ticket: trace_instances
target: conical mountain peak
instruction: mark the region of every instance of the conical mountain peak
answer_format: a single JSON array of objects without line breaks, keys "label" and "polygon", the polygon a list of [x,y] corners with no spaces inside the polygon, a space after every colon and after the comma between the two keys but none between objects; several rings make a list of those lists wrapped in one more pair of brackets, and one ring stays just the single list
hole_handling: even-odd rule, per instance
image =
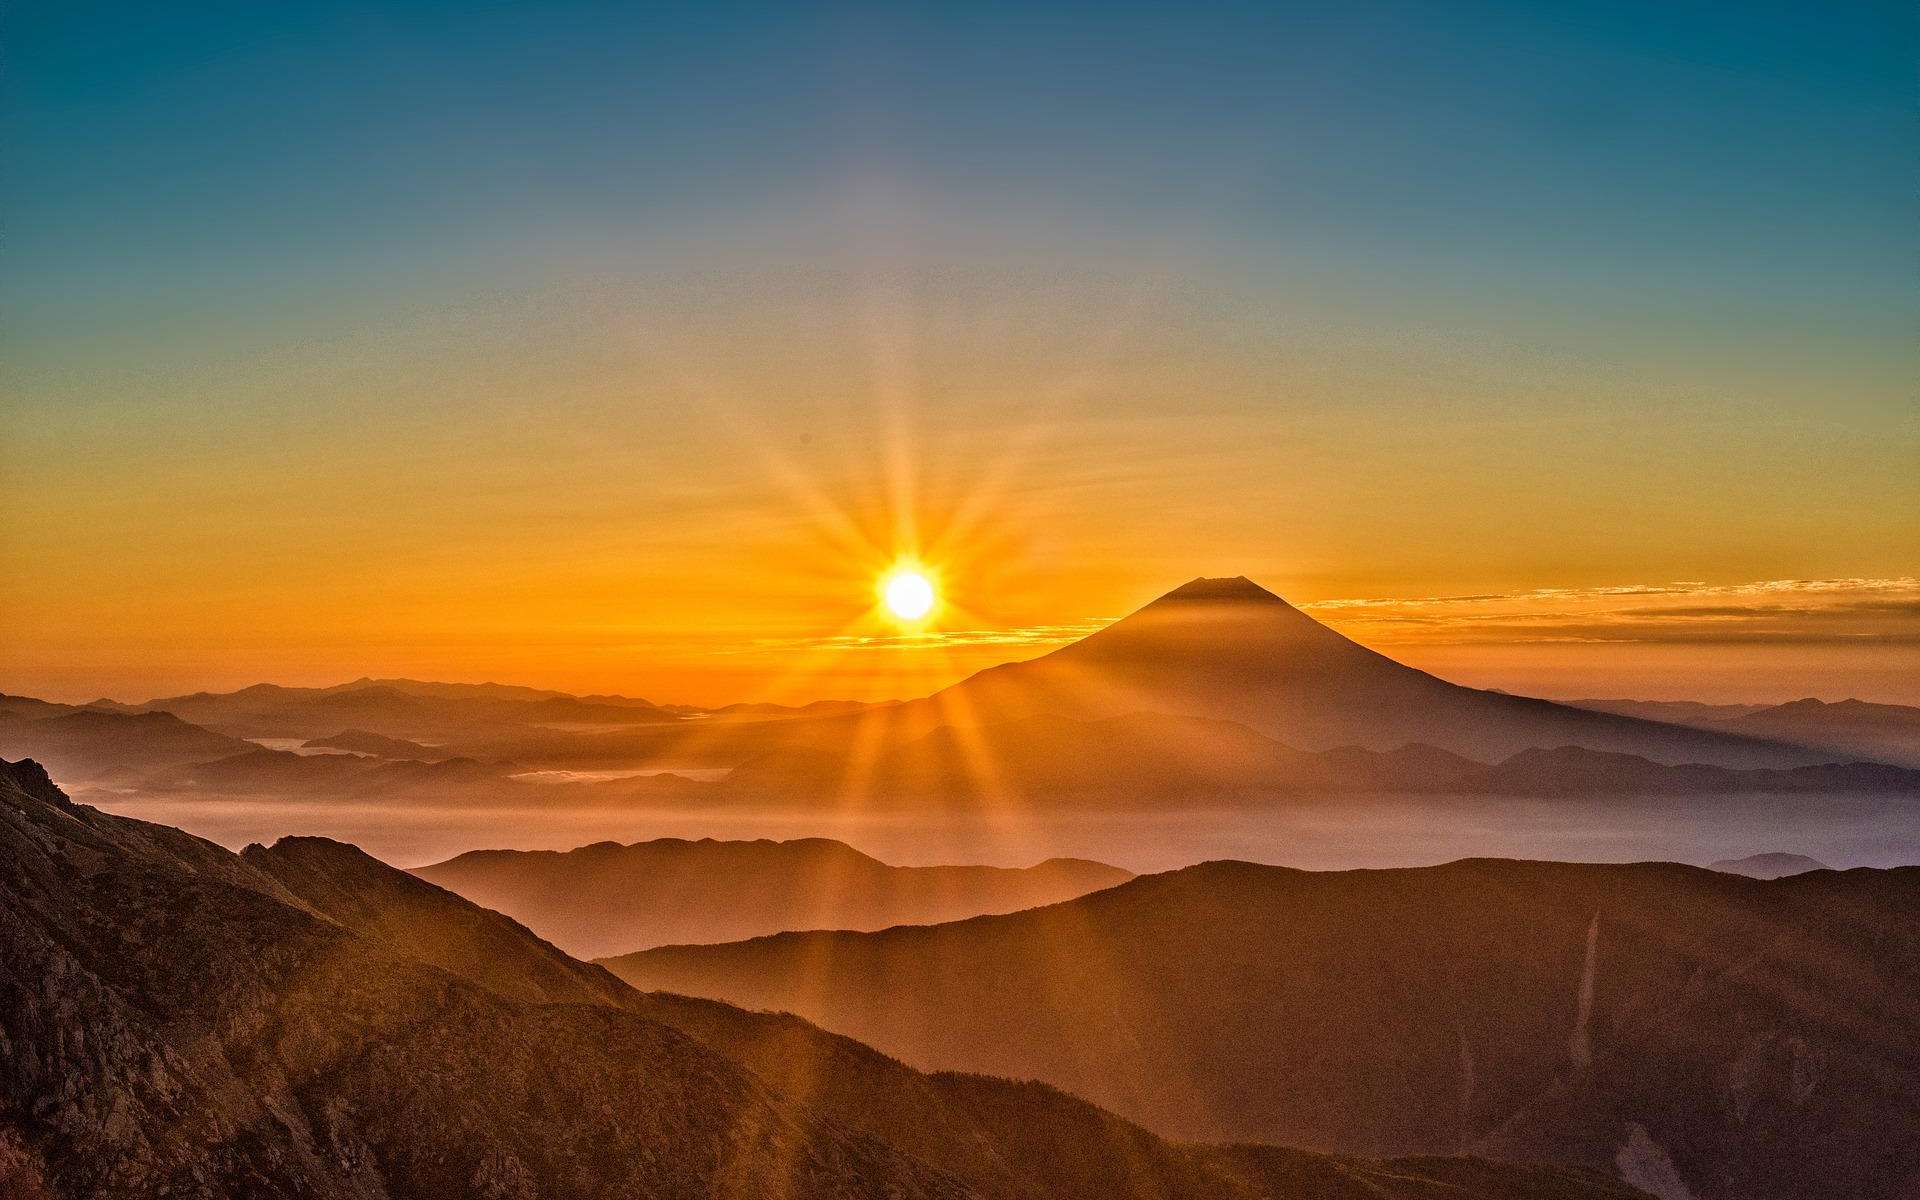
[{"label": "conical mountain peak", "polygon": [[1198,674],[1216,675],[1222,672],[1243,676],[1239,684],[1259,689],[1272,676],[1285,676],[1298,685],[1307,676],[1366,674],[1385,671],[1401,675],[1422,675],[1357,644],[1246,577],[1192,579],[1100,631],[1051,655],[1049,659],[1087,664],[1096,659],[1125,668],[1138,686],[1142,669],[1158,677],[1155,685]]},{"label": "conical mountain peak", "polygon": [[949,724],[955,711],[1004,722],[1042,715],[1088,720],[1147,711],[1233,722],[1299,749],[1322,750],[1351,746],[1384,751],[1419,742],[1488,763],[1539,747],[1575,746],[1606,753],[1631,754],[1667,763],[1704,763],[1734,767],[1802,765],[1810,753],[1736,735],[1683,728],[1458,686],[1360,644],[1245,577],[1201,578],[1183,584],[1122,619],[1039,658],[983,671],[945,691],[924,720]]}]

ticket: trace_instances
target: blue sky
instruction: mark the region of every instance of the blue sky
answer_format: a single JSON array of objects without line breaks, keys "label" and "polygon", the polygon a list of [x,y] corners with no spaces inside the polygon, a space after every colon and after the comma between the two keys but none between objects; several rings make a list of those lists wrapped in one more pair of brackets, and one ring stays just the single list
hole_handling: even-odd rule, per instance
[{"label": "blue sky", "polygon": [[1518,292],[1566,281],[1746,304],[1768,291],[1890,333],[1912,312],[1915,16],[1908,5],[977,5],[923,6],[467,4],[106,5],[14,5],[8,34],[9,254],[19,290],[77,318],[91,299],[137,300],[184,280],[298,287],[455,261],[476,270],[475,246],[558,225],[618,232],[782,200],[807,208],[859,177],[965,204],[977,197],[1017,200],[1210,243],[1248,240],[1411,263],[1411,270]]}]

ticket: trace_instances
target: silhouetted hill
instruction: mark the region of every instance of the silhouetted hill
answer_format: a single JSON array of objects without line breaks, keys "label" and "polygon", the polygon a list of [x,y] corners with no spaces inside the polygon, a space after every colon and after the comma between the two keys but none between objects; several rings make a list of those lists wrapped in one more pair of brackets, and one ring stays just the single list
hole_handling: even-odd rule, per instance
[{"label": "silhouetted hill", "polygon": [[303,748],[339,750],[376,757],[405,760],[430,761],[447,756],[417,742],[387,737],[367,731],[349,729],[325,738],[310,739],[303,744]]},{"label": "silhouetted hill", "polygon": [[1670,1171],[1700,1200],[1783,1200],[1808,1196],[1907,1197],[1920,1176],[1920,926],[1920,870],[1825,872],[1767,883],[1669,863],[1610,866],[1475,860],[1435,868],[1317,873],[1225,862],[1140,879],[1062,904],[1011,915],[869,933],[791,933],[724,946],[665,948],[606,961],[632,983],[793,1012],[924,1067],[1043,1078],[1173,1136],[1275,1141],[1367,1155],[1475,1151],[1620,1171],[1650,1187]]},{"label": "silhouetted hill", "polygon": [[1767,852],[1734,859],[1719,860],[1709,864],[1709,869],[1763,879],[1775,879],[1811,871],[1832,869],[1817,860],[1804,855],[1781,852]]},{"label": "silhouetted hill", "polygon": [[1830,703],[1809,698],[1776,705],[1708,705],[1685,702],[1586,700],[1571,702],[1577,706],[1632,715],[1683,725],[1792,742],[1841,756],[1920,768],[1920,708],[1850,699]]},{"label": "silhouetted hill", "polygon": [[876,706],[865,702],[837,700],[819,700],[797,705],[765,702],[747,702],[727,704],[712,708],[683,705],[666,706],[669,710],[680,714],[724,718],[783,718],[816,717],[853,713]]},{"label": "silhouetted hill", "polygon": [[78,711],[78,706],[57,703],[30,697],[0,693],[0,720],[16,719],[38,719]]},{"label": "silhouetted hill", "polygon": [[195,726],[172,715],[159,712],[129,714],[93,709],[76,709],[38,718],[0,721],[0,757],[34,758],[62,779],[81,780],[98,778],[115,772],[140,773],[254,750],[250,743]]},{"label": "silhouetted hill", "polygon": [[353,935],[229,852],[167,829],[50,801],[15,785],[0,779],[0,838],[7,870],[0,880],[0,1111],[10,1188],[59,1196],[614,1196],[637,1195],[956,1197],[968,1194],[958,1183],[873,1141],[844,1134],[691,1037],[613,1006],[521,1004]]},{"label": "silhouetted hill", "polygon": [[644,701],[615,696],[589,700],[555,692],[493,684],[471,685],[364,679],[327,688],[300,688],[261,684],[228,693],[202,693],[149,700],[141,708],[166,712],[219,731],[249,737],[324,737],[347,727],[396,738],[440,740],[486,736],[508,729],[559,726],[613,727],[677,722],[681,718]]},{"label": "silhouetted hill", "polygon": [[1920,767],[1920,707],[1873,703],[1852,699],[1828,703],[1809,697],[1724,721],[1719,727],[1749,735],[1790,740],[1884,762]]},{"label": "silhouetted hill", "polygon": [[1493,761],[1530,748],[1575,745],[1673,763],[1699,762],[1738,767],[1803,765],[1822,757],[1762,739],[1695,730],[1451,684],[1354,643],[1244,578],[1193,580],[1105,629],[1035,660],[991,668],[923,702],[952,720],[958,715],[1000,721],[1041,713],[1084,717],[1150,711],[1229,720],[1307,751],[1353,745],[1386,751],[1410,743],[1431,744],[1480,761]]},{"label": "silhouetted hill", "polygon": [[1751,793],[1870,793],[1892,795],[1920,795],[1920,771],[1872,763],[1822,764],[1783,769],[1735,769],[1697,764],[1664,765],[1631,755],[1606,753],[1573,746],[1525,751],[1482,771],[1470,773],[1460,780],[1460,789],[1489,794],[1544,796],[1568,794],[1703,795]]},{"label": "silhouetted hill", "polygon": [[1131,879],[1131,872],[1093,862],[1056,858],[1025,869],[972,866],[898,867],[881,862],[837,841],[816,838],[781,842],[662,839],[625,845],[605,841],[566,852],[491,850],[469,852],[442,863],[414,869],[414,874],[524,923],[571,954],[602,955],[666,944],[726,941],[794,929],[872,929],[1023,909],[1077,896]]},{"label": "silhouetted hill", "polygon": [[[334,842],[297,838],[239,856],[178,832],[71,804],[33,763],[0,768],[0,1191],[12,1196],[709,1197],[1193,1198],[1322,1197],[1605,1197],[1606,1188],[1562,1173],[1468,1162],[1362,1164],[1264,1148],[1177,1148],[1051,1088],[923,1075],[788,1018],[758,1017],[706,1002],[639,995],[599,969],[572,961],[515,924]],[[924,1145],[932,1157],[897,1149],[884,1132]],[[817,1070],[859,1072],[849,1092]],[[666,1018],[684,1012],[697,1037]]]},{"label": "silhouetted hill", "polygon": [[271,684],[257,684],[229,693],[202,693],[149,700],[142,707],[150,711],[165,712],[206,727],[246,737],[292,737],[321,736],[350,726],[384,731],[395,724],[413,726],[428,720],[428,704],[392,687],[369,684],[362,686],[349,685],[341,689],[285,687]]},{"label": "silhouetted hill", "polygon": [[412,695],[450,700],[536,701],[556,699],[579,699],[593,703],[650,709],[659,707],[644,699],[615,695],[602,695],[575,697],[562,691],[491,682],[478,684],[425,681],[405,678],[372,678],[364,677],[328,690],[349,690],[374,686],[389,688]]},{"label": "silhouetted hill", "polygon": [[1564,701],[1569,706],[1644,718],[1665,723],[1711,727],[1720,722],[1758,711],[1769,706],[1761,704],[1716,704],[1691,701],[1648,701],[1628,699],[1606,699],[1587,698]]},{"label": "silhouetted hill", "polygon": [[602,968],[571,960],[516,922],[380,863],[354,848],[324,839],[301,838],[248,848],[243,857],[323,913],[403,954],[432,963],[506,995],[562,1003],[613,1003],[694,1035],[844,1128],[900,1148],[986,1195],[1058,1200],[1082,1197],[1340,1196],[1447,1195],[1464,1182],[1463,1195],[1591,1196],[1602,1189],[1586,1177],[1455,1160],[1375,1165],[1262,1146],[1173,1147],[1087,1103],[1043,1085],[950,1074],[926,1076],[857,1043],[784,1015],[751,1013],[710,1001],[634,991]]},{"label": "silhouetted hill", "polygon": [[245,752],[218,759],[159,770],[143,778],[142,787],[150,793],[181,792],[287,798],[384,797],[392,803],[461,800],[479,802],[516,789],[509,777],[510,765],[483,763],[468,758],[441,758],[431,762],[375,758],[349,754],[306,755],[251,746]]}]

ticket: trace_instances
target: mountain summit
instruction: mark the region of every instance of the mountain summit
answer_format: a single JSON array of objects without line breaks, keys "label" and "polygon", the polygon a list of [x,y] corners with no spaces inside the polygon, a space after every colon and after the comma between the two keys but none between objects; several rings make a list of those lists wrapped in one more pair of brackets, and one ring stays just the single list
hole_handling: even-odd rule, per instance
[{"label": "mountain summit", "polygon": [[1237,602],[1287,604],[1282,598],[1242,576],[1216,578],[1198,577],[1167,593],[1152,603],[1156,605],[1171,602],[1201,601],[1208,602]]}]

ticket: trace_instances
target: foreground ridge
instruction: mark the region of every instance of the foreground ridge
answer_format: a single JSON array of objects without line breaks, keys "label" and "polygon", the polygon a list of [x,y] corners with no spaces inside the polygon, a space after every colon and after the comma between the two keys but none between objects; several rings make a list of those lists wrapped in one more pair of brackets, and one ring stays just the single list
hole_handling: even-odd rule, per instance
[{"label": "foreground ridge", "polygon": [[1224,860],[1137,879],[1095,894],[1023,913],[875,932],[794,932],[726,945],[662,948],[604,961],[629,982],[795,1013],[922,1067],[1033,1076],[1087,1097],[1168,1137],[1302,1144],[1367,1155],[1463,1152],[1574,1165],[1621,1175],[1654,1191],[1676,1179],[1695,1200],[1796,1200],[1821,1195],[1907,1200],[1919,1175],[1920,1027],[1920,869],[1817,871],[1768,882],[1674,863],[1590,864],[1471,859],[1436,867],[1314,872]]},{"label": "foreground ridge", "polygon": [[1258,1146],[1176,1146],[1053,1088],[970,1076],[928,1076],[792,1018],[752,1014],[712,1002],[640,994],[602,970],[568,958],[518,925],[334,841],[298,837],[236,854],[167,827],[108,816],[50,793],[31,764],[0,767],[0,1190],[26,1196],[609,1197],[820,1197],[1223,1200],[1369,1197],[1596,1200],[1634,1193],[1579,1173],[1461,1160],[1373,1164]]}]

